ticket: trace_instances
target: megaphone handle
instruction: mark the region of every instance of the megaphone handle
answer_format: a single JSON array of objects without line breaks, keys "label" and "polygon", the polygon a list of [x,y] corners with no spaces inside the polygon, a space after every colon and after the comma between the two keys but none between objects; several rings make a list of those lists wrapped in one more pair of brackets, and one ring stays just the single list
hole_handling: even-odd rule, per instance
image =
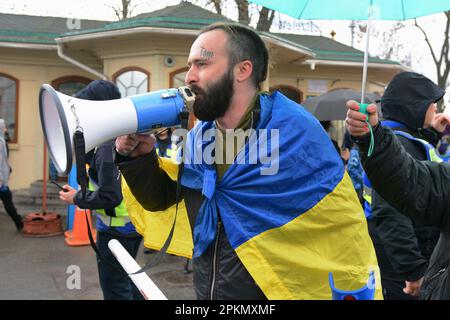
[{"label": "megaphone handle", "polygon": [[76,130],[73,137],[73,141],[74,145],[75,155],[77,174],[77,181],[81,188],[82,194],[84,199],[86,193],[87,187],[86,161],[85,156],[85,144],[84,135],[81,130]]}]

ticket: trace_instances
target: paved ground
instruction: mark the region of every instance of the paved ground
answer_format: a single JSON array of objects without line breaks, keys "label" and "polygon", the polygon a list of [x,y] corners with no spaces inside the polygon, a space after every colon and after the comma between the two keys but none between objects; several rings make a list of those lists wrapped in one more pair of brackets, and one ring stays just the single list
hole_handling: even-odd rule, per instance
[{"label": "paved ground", "polygon": [[[64,244],[64,235],[42,238],[28,238],[17,232],[12,221],[3,211],[3,206],[0,208],[0,300],[7,299],[15,300],[19,299],[82,300],[92,300],[103,299],[99,286],[95,255],[90,246],[78,247],[70,247]],[[166,255],[159,265],[146,272],[170,300],[187,299],[196,299],[192,285],[192,274],[183,274],[183,267],[186,259],[178,257]],[[78,266],[81,274],[81,289],[68,289],[67,284],[68,280],[72,273],[67,273],[69,266]],[[142,246],[137,258],[138,262],[142,267],[152,255],[144,254]]]}]

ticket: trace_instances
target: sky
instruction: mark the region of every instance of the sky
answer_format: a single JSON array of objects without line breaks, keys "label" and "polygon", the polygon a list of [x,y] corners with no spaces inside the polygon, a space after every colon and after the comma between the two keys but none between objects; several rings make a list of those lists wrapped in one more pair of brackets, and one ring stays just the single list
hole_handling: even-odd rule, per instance
[{"label": "sky", "polygon": [[[0,0],[0,13],[7,13],[66,17],[82,19],[105,20],[117,20],[112,7],[120,4],[121,0],[61,0],[57,1],[51,0]],[[401,43],[403,47],[399,53],[405,55],[411,55],[413,71],[420,72],[436,82],[436,72],[431,56],[421,33],[412,25],[414,21],[405,21],[406,26],[397,35],[397,39],[392,39],[391,43]],[[351,35],[349,27],[350,21],[313,21],[321,29],[314,32],[302,30],[298,33],[321,35],[329,37],[332,29],[337,33],[335,39],[347,45],[351,45]],[[442,41],[444,26],[443,14],[436,14],[417,19],[430,36],[433,46],[437,48]],[[178,4],[181,0],[133,0],[132,2],[135,6],[133,10],[133,15],[160,9],[170,5]],[[381,48],[386,46],[380,35],[371,37],[369,52],[373,55],[379,54]],[[394,22],[384,21],[375,21],[373,27],[380,32],[387,30],[392,26]],[[228,16],[236,15],[234,1],[229,0],[225,8]],[[365,47],[365,39],[359,43],[355,42],[353,46],[363,51]],[[285,15],[278,15],[279,18],[290,23],[295,23],[295,20]],[[446,101],[450,100],[450,88],[449,86],[447,97]],[[295,33],[295,29],[288,32]]]}]

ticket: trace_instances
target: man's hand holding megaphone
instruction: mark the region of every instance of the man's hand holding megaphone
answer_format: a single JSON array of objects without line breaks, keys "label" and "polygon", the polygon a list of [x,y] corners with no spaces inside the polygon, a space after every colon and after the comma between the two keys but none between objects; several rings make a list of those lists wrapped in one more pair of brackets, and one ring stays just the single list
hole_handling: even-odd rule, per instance
[{"label": "man's hand holding megaphone", "polygon": [[117,137],[115,142],[115,146],[118,153],[123,156],[127,156],[131,158],[137,158],[149,154],[153,149],[156,142],[156,138],[152,133],[151,135],[145,134],[131,134]]}]

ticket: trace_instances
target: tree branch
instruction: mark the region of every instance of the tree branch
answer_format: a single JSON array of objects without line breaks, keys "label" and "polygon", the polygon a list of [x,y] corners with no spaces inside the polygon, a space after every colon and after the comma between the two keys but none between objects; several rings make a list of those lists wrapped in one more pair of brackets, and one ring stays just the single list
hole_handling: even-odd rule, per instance
[{"label": "tree branch", "polygon": [[436,65],[436,66],[440,66],[440,63],[436,57],[435,53],[427,35],[425,31],[422,27],[418,25],[417,20],[418,19],[414,19],[415,25],[422,33],[424,36],[426,42],[428,46],[433,59]]},{"label": "tree branch", "polygon": [[208,2],[209,4],[213,4],[215,9],[218,14],[222,15],[222,0],[209,0]]}]

